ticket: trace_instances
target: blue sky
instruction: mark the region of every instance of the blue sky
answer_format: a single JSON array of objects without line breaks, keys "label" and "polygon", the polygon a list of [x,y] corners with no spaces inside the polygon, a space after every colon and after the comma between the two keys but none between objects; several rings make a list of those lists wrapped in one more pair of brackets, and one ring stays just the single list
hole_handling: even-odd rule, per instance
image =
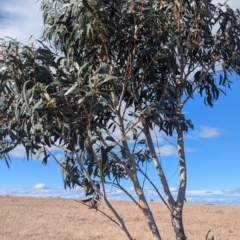
[{"label": "blue sky", "polygon": [[[233,85],[231,90],[227,90],[227,96],[221,94],[219,99],[215,104],[213,108],[205,105],[202,97],[195,95],[193,100],[190,100],[184,109],[187,118],[191,119],[194,125],[194,130],[189,131],[185,136],[186,155],[188,170],[188,190],[187,195],[189,199],[196,202],[202,199],[216,203],[221,203],[221,199],[228,204],[234,203],[239,205],[240,193],[240,129],[239,125],[240,121],[240,80],[237,81],[236,77],[232,76]],[[44,196],[65,196],[67,197],[82,196],[81,190],[64,191],[60,170],[57,164],[53,161],[49,161],[47,166],[44,166],[34,158],[28,162],[24,155],[23,149],[20,147],[11,154],[12,161],[9,171],[4,161],[0,161],[0,194]],[[24,0],[13,0],[1,1],[0,18],[0,38],[6,36],[17,37],[20,42],[26,43],[32,33],[37,39],[41,34],[43,28],[39,4],[34,1]],[[173,192],[178,188],[178,162],[176,153],[177,149],[164,139],[162,135],[159,135],[159,151],[161,154],[161,162],[169,180],[169,184]],[[150,166],[149,169],[152,179],[160,190],[162,188],[157,176],[153,175]],[[113,198],[123,198],[122,193],[116,191],[110,188]],[[149,198],[154,198],[151,192],[151,187],[146,183],[146,191]],[[231,0],[228,3],[236,8],[240,8],[240,2]],[[132,185],[126,182],[125,186],[130,190]],[[173,138],[168,140],[175,145],[175,139]]]}]

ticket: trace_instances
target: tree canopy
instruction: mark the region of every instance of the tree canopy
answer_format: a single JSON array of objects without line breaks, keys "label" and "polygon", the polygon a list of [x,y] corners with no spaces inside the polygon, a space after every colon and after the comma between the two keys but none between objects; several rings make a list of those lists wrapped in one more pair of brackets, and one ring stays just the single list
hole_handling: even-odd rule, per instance
[{"label": "tree canopy", "polygon": [[[226,4],[212,4],[211,0],[132,1],[118,0],[81,1],[77,0],[42,1],[41,6],[45,28],[41,39],[37,41],[39,46],[33,45],[23,45],[12,39],[2,41],[2,53],[0,65],[0,92],[1,120],[0,125],[1,157],[9,164],[8,153],[21,143],[25,147],[27,158],[34,153],[38,158],[43,155],[42,161],[45,165],[51,155],[51,146],[56,146],[64,151],[63,159],[59,164],[63,167],[65,187],[73,187],[77,184],[85,189],[86,195],[106,198],[104,187],[108,181],[124,190],[120,183],[123,178],[131,180],[138,197],[140,207],[148,219],[148,223],[154,237],[160,237],[138,178],[139,173],[150,181],[149,175],[145,174],[140,163],[147,164],[154,163],[166,195],[166,203],[175,221],[174,229],[179,239],[185,239],[182,223],[182,212],[186,188],[186,165],[184,152],[183,133],[194,127],[191,120],[185,118],[182,109],[195,92],[203,96],[206,104],[212,106],[219,96],[219,92],[230,86],[229,75],[233,73],[239,75],[240,55],[240,22],[239,10],[235,11]],[[180,173],[178,198],[174,199],[171,193],[160,162],[157,157],[151,132],[154,128],[170,136],[177,133]]]}]

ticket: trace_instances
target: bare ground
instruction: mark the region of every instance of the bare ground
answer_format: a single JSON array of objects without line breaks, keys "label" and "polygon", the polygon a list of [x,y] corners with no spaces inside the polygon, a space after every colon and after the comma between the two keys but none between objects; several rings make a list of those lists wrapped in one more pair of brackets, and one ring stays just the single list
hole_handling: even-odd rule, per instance
[{"label": "bare ground", "polygon": [[[6,197],[0,196],[0,239],[17,240],[40,239],[56,239],[61,240],[65,239],[100,240],[125,240],[125,236],[116,225],[100,213],[86,207],[70,199],[36,198],[14,197]],[[208,205],[200,205],[186,204],[184,210],[184,216],[185,230],[189,240],[204,240],[208,230],[212,229],[210,236],[214,235],[214,240],[240,240],[240,207],[235,207]],[[125,221],[133,237],[137,240],[151,240],[151,235],[146,224],[143,216],[139,210],[133,203],[129,202],[113,201],[113,205],[121,215]],[[160,230],[161,235],[163,240],[174,240],[174,235],[168,210],[162,203],[150,203],[150,205]],[[109,213],[107,208],[102,202],[100,209]]]}]

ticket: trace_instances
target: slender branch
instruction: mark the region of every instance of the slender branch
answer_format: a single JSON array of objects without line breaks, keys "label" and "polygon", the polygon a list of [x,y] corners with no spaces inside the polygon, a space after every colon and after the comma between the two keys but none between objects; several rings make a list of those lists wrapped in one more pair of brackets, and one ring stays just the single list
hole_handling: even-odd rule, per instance
[{"label": "slender branch", "polygon": [[119,111],[121,107],[122,102],[125,94],[127,85],[127,81],[126,80],[123,84],[123,86],[119,101],[118,106],[117,104],[116,110]]},{"label": "slender branch", "polygon": [[[105,213],[97,208],[96,207],[96,211],[100,212],[101,213],[108,218],[113,222],[120,227],[121,227],[120,224],[115,221],[115,220]],[[89,205],[80,200],[81,201],[77,200],[73,200],[75,201],[89,207]]]},{"label": "slender branch", "polygon": [[129,196],[136,205],[142,210],[141,206],[140,205],[128,191],[119,184],[118,180],[117,179],[117,184],[113,182],[104,182],[111,185],[114,185],[114,187],[118,188],[125,192],[125,194]]},{"label": "slender branch", "polygon": [[72,154],[73,154],[72,151],[66,148],[61,146],[54,143],[52,145],[61,149]]},{"label": "slender branch", "polygon": [[165,201],[163,197],[159,191],[156,186],[151,180],[148,176],[148,175],[144,173],[140,167],[139,166],[138,171],[140,171],[143,175],[149,182],[153,187],[163,202],[167,207],[171,213],[171,210],[169,206],[166,201]]},{"label": "slender branch", "polygon": [[[143,189],[141,188],[137,174],[136,166],[134,157],[133,156],[130,151],[128,143],[126,140],[122,140],[123,148],[125,149],[127,157],[128,160],[131,165],[132,171],[132,177],[131,179],[136,193],[139,199],[139,203],[141,206],[142,211],[147,220],[148,225],[153,235],[157,239],[162,239],[160,238],[160,234],[159,232],[154,218],[145,196],[144,193]],[[120,113],[120,108],[116,113],[116,117],[117,121],[119,124],[119,128],[121,136],[123,137],[126,135],[125,131],[122,117]],[[112,93],[112,96],[113,102],[116,102],[116,97],[115,93]]]},{"label": "slender branch", "polygon": [[157,156],[152,139],[151,134],[150,136],[149,128],[146,123],[143,123],[144,131],[144,133],[146,138],[150,153],[151,153],[153,160],[153,162],[156,168],[158,174],[162,183],[164,191],[166,195],[169,204],[172,208],[175,204],[175,201],[170,191],[165,174],[164,173],[161,165],[158,160]]},{"label": "slender branch", "polygon": [[80,158],[75,152],[74,156],[79,164],[81,169],[86,177],[88,181],[92,186],[97,193],[101,196],[108,207],[117,219],[119,221],[119,225],[121,228],[125,233],[127,237],[127,238],[132,240],[132,238],[128,230],[127,229],[123,220],[117,212],[110,203],[107,198],[106,195],[102,194],[101,192],[96,185],[95,185],[86,169],[82,163],[83,153],[82,153]]},{"label": "slender branch", "polygon": [[134,146],[132,151],[132,155],[134,152],[136,147],[137,141],[140,135],[143,131],[143,129],[141,129],[141,130],[138,134],[135,140]]},{"label": "slender branch", "polygon": [[74,179],[75,182],[78,183],[79,186],[81,186],[81,184],[77,177],[66,169],[67,168],[62,165],[64,164],[61,164],[58,160],[50,151],[45,145],[44,147],[55,161],[56,161],[58,165],[62,168],[69,174],[70,174],[71,178]]},{"label": "slender branch", "polygon": [[[112,155],[116,162],[122,166],[126,171],[128,175],[131,180],[133,179],[133,176],[131,171],[122,161],[117,155],[115,152],[112,151],[108,152]],[[105,147],[109,147],[109,146],[103,138],[101,134],[98,132],[96,132],[101,140],[101,141]]]},{"label": "slender branch", "polygon": [[170,144],[177,148],[177,146],[171,142],[164,136],[163,136],[166,141]]}]

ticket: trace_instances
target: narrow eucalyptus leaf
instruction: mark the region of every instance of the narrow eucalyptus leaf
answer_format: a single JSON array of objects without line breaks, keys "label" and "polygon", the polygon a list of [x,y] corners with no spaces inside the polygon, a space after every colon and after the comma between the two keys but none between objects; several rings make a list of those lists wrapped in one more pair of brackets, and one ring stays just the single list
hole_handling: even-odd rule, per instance
[{"label": "narrow eucalyptus leaf", "polygon": [[110,136],[107,136],[105,139],[105,140],[113,142],[116,142],[114,138]]},{"label": "narrow eucalyptus leaf", "polygon": [[75,83],[70,87],[72,88],[69,88],[67,92],[65,92],[64,96],[65,94],[65,96],[69,94],[77,87],[78,83],[77,82]]}]

